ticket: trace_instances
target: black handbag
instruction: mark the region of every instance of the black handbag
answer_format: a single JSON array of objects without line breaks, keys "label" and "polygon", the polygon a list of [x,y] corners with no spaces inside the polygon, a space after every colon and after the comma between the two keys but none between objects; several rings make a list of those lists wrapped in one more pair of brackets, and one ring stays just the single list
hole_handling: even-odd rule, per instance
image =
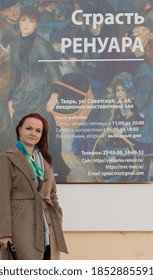
[{"label": "black handbag", "polygon": [[11,254],[13,260],[18,260],[16,252],[16,249],[14,245],[10,242],[7,243],[9,251]]}]

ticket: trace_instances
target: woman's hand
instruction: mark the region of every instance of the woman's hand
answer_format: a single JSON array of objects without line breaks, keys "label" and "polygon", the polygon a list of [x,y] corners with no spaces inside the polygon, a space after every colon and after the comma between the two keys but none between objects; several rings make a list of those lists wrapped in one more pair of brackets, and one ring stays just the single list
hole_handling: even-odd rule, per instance
[{"label": "woman's hand", "polygon": [[12,243],[12,238],[10,237],[2,237],[4,238],[0,238],[0,245],[4,247],[4,249],[7,249],[7,244],[8,242]]},{"label": "woman's hand", "polygon": [[52,113],[56,104],[57,104],[58,94],[56,93],[52,93],[51,97],[48,102],[46,108],[47,111]]}]

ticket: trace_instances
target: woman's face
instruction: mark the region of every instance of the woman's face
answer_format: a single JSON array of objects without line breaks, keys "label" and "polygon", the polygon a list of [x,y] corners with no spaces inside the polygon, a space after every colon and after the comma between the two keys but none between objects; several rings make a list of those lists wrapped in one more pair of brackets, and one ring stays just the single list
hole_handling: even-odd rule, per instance
[{"label": "woman's face", "polygon": [[24,37],[31,35],[34,31],[35,33],[36,27],[37,29],[38,24],[36,20],[28,17],[28,16],[25,15],[21,17],[19,23],[21,33],[23,37]]},{"label": "woman's face", "polygon": [[125,89],[122,85],[118,85],[116,88],[116,98],[119,100],[125,100],[123,99],[127,98],[127,94]]},{"label": "woman's face", "polygon": [[24,122],[22,126],[23,127],[19,127],[19,137],[20,139],[27,148],[29,147],[34,148],[36,144],[40,141],[42,135],[43,129],[43,124],[41,120],[34,118],[27,118]]}]

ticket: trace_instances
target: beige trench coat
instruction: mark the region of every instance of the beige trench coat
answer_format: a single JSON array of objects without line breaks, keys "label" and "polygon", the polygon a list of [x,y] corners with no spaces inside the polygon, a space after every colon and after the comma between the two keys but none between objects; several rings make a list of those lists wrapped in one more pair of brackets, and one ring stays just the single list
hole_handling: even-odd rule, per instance
[{"label": "beige trench coat", "polygon": [[[45,160],[45,171],[43,185],[40,193],[38,193],[33,171],[24,156],[18,148],[14,147],[0,154],[0,238],[6,236],[11,236],[13,242],[16,247],[17,255],[20,260],[40,260],[43,258],[44,250],[44,235],[43,212],[44,210],[50,233],[51,255],[51,259],[59,259],[60,251],[67,253],[67,249],[64,238],[61,225],[62,221],[62,211],[59,205],[56,190],[56,186],[54,178],[53,170]],[[9,259],[10,257],[8,251],[1,248],[1,259]]]}]

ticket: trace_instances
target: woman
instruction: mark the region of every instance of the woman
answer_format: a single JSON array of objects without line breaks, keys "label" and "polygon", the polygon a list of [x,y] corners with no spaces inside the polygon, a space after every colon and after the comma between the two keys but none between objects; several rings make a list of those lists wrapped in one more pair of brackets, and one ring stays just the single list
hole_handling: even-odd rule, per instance
[{"label": "woman", "polygon": [[34,112],[41,114],[47,120],[51,127],[51,137],[49,137],[49,150],[51,153],[54,160],[55,157],[57,161],[53,161],[54,170],[57,175],[57,182],[65,182],[68,174],[70,170],[63,160],[61,153],[61,142],[60,138],[56,139],[56,124],[52,115],[51,114],[56,103],[60,90],[56,82],[61,79],[61,75],[57,62],[38,62],[41,60],[50,60],[55,59],[55,54],[52,45],[37,34],[37,29],[40,16],[38,9],[32,6],[25,6],[20,15],[19,23],[21,34],[20,38],[14,43],[11,50],[12,71],[10,87],[9,104],[10,111],[13,115],[13,124],[9,138],[7,147],[10,147],[15,141],[14,128],[22,117],[27,114]]},{"label": "woman", "polygon": [[4,152],[0,156],[0,170],[1,174],[0,187],[0,203],[1,207],[0,216],[0,234],[1,256],[2,259],[9,259],[9,254],[7,249],[6,251],[8,240],[15,245],[18,258],[21,260],[33,259],[31,260],[52,259],[59,259],[60,251],[67,253],[67,250],[63,235],[61,226],[62,218],[62,211],[59,205],[57,196],[51,157],[47,150],[48,145],[47,141],[48,133],[48,122],[40,115],[35,113],[24,116],[20,121],[16,128],[17,141],[16,146]]}]

